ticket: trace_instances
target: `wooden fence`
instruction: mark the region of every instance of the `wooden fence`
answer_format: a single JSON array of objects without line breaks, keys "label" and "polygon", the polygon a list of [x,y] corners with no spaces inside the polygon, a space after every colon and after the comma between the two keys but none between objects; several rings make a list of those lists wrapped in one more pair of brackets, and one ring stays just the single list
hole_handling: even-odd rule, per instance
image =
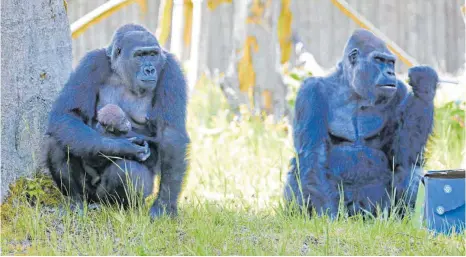
[{"label": "wooden fence", "polygon": [[[464,1],[460,0],[346,0],[350,5],[371,22],[382,32],[422,64],[432,65],[440,71],[453,74],[464,72],[465,54],[465,27],[460,8]],[[307,48],[314,56],[318,63],[325,68],[332,68],[341,56],[345,42],[357,25],[333,6],[330,0],[292,0],[293,22],[293,27]],[[209,0],[204,0],[202,12],[202,24],[199,62],[201,71],[219,69],[222,73],[226,69],[232,49],[234,17],[232,13],[234,9],[231,1]],[[148,11],[143,17],[137,5],[131,5],[98,24],[92,27],[81,36],[73,41],[73,50],[74,66],[87,51],[100,47],[104,47],[109,43],[115,29],[121,25],[130,22],[141,23],[155,33],[158,27],[159,13],[162,13],[161,2],[173,0],[148,0]],[[102,4],[107,0],[68,0],[68,14],[71,23],[90,11]],[[397,70],[406,72],[406,67],[399,64]],[[183,59],[188,59],[189,51],[184,51],[182,55]],[[220,2],[218,6],[212,9],[212,2]],[[170,46],[168,40],[165,46]]]}]

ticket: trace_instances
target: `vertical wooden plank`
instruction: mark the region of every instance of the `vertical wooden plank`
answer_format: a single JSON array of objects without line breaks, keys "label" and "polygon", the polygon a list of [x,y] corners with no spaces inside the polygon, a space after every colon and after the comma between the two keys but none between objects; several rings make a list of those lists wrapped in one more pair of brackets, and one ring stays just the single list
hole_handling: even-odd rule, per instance
[{"label": "vertical wooden plank", "polygon": [[445,70],[446,66],[446,53],[449,43],[447,32],[448,22],[448,16],[450,16],[446,11],[445,6],[446,2],[452,2],[450,1],[431,1],[430,2],[432,6],[431,12],[429,16],[432,21],[432,25],[429,29],[432,33],[432,40],[431,47],[429,47],[431,58],[428,62],[436,62],[440,70]]},{"label": "vertical wooden plank", "polygon": [[[341,40],[338,41],[338,45],[337,46],[340,50],[340,59],[342,56],[342,54],[347,41],[352,33],[355,31],[353,30],[360,28],[359,25],[358,25],[348,17],[347,16],[340,13],[341,17],[342,17],[342,21],[346,28],[347,28],[344,34],[342,35]],[[355,4],[358,0],[354,0]]]},{"label": "vertical wooden plank", "polygon": [[329,61],[330,62],[335,66],[339,60],[338,61],[340,54],[341,56],[342,49],[338,49],[338,47],[336,47],[334,42],[338,40],[339,38],[343,38],[344,36],[347,32],[345,28],[344,29],[345,23],[341,22],[342,21],[341,16],[341,14],[332,4],[331,9],[332,18],[331,23],[331,27],[334,29],[331,29],[332,40],[329,42],[330,46]]},{"label": "vertical wooden plank", "polygon": [[[200,76],[205,72],[207,71],[209,67],[207,63],[207,56],[209,39],[210,35],[209,26],[211,14],[211,10],[207,7],[207,1],[205,0],[202,3],[201,29],[201,34],[199,52],[199,71],[198,76]],[[213,76],[213,74],[210,75]]]},{"label": "vertical wooden plank", "polygon": [[386,3],[389,7],[389,20],[386,21],[390,24],[386,27],[387,31],[385,33],[389,38],[395,42],[399,42],[399,34],[400,30],[399,30],[402,26],[399,22],[397,10],[398,10],[397,5],[397,1],[390,1]]},{"label": "vertical wooden plank", "polygon": [[[332,6],[330,6],[329,13],[330,15],[328,23],[330,28],[333,28],[331,29],[330,29],[328,34],[330,38],[330,41],[328,42],[332,42],[337,36],[336,31],[337,33],[336,20],[338,14],[335,12],[335,8]],[[337,51],[336,47],[333,47],[333,45],[330,45],[328,52],[329,65],[332,63],[337,63],[334,60],[337,55]]]},{"label": "vertical wooden plank", "polygon": [[[457,37],[458,41],[458,52],[463,54],[458,55],[458,61],[457,65],[455,69],[455,72],[466,72],[464,69],[466,69],[466,26],[465,22],[466,18],[463,18],[462,12],[458,11],[456,16],[455,23],[456,23],[458,27],[455,31],[458,35]],[[458,0],[458,4],[455,6],[463,6],[463,4],[466,8],[466,1],[464,0]]]},{"label": "vertical wooden plank", "polygon": [[[453,55],[450,50],[447,54],[447,71],[450,73],[456,73],[459,67],[461,67],[460,61],[464,53],[464,47],[460,48],[459,43],[461,40],[461,34],[465,35],[464,31],[460,32],[459,27],[461,23],[465,24],[462,20],[458,20],[458,17],[461,17],[461,13],[460,9],[461,5],[461,0],[454,0],[450,5],[449,9],[447,11],[451,13],[450,22],[453,33],[448,40],[452,39],[451,41],[453,52],[462,53],[462,55],[460,54]],[[465,3],[463,0],[463,4]]]},{"label": "vertical wooden plank", "polygon": [[[76,40],[77,46],[77,56],[78,56],[76,64],[78,63],[78,62],[84,55],[86,51],[86,47],[85,32],[81,37]],[[79,15],[78,19],[83,16],[86,12],[86,3],[81,0],[77,0],[79,1],[80,8],[79,6]]]},{"label": "vertical wooden plank", "polygon": [[[390,19],[390,10],[389,1],[391,0],[381,0],[383,1],[379,1],[377,7],[380,10],[379,15],[379,29],[388,36],[387,31],[388,33],[388,28],[390,25],[390,23],[396,22],[391,20]],[[396,24],[392,24],[395,26],[396,26]]]},{"label": "vertical wooden plank", "polygon": [[[114,31],[115,28],[118,27],[119,20],[123,19],[122,18],[122,14],[121,13],[117,13],[119,14],[116,14],[112,17],[110,19],[105,25],[106,29],[106,31]],[[110,44],[111,40],[112,39],[110,39],[106,41],[107,45]],[[107,33],[105,32],[104,32],[105,34]],[[107,37],[107,35],[104,36]],[[112,35],[113,37],[113,32]]]},{"label": "vertical wooden plank", "polygon": [[[311,1],[299,0],[303,2],[302,14],[301,14],[304,26],[301,30],[300,36],[306,43],[308,48],[312,53],[318,62],[322,65],[327,66],[323,61],[320,49],[320,30],[323,28],[320,28],[320,17],[321,13],[320,11],[323,7],[323,2],[325,2],[321,0]],[[309,30],[306,32],[305,27]],[[306,16],[306,12],[310,14]]]},{"label": "vertical wooden plank", "polygon": [[393,12],[393,21],[392,26],[390,26],[389,30],[387,33],[388,37],[396,43],[402,47],[400,44],[400,41],[404,32],[405,23],[404,25],[403,23],[400,11],[401,11],[402,7],[399,0],[396,0],[392,1],[393,5],[392,4]]},{"label": "vertical wooden plank", "polygon": [[[420,14],[418,17],[416,24],[416,32],[419,36],[419,41],[418,41],[414,43],[418,46],[420,42],[427,42],[426,32],[425,27],[426,18],[425,15],[426,5],[424,4],[424,0],[417,0],[417,6]],[[425,47],[417,47],[417,52],[416,50],[415,56],[418,56],[418,61],[422,63],[427,63],[426,60],[426,54],[425,54],[427,50]]]},{"label": "vertical wooden plank", "polygon": [[[444,18],[436,16],[440,14],[444,14],[443,6],[445,2],[441,1],[433,1],[431,0],[427,2],[429,7],[427,15],[428,25],[427,29],[429,37],[427,42],[424,44],[428,50],[428,58],[429,56],[428,63],[436,63],[436,67],[437,69],[442,67],[443,57],[438,49],[434,49],[435,44],[437,26],[436,23],[439,22],[440,24],[444,23]],[[444,39],[439,39],[439,44],[444,45]],[[442,33],[437,33],[438,35]]]},{"label": "vertical wooden plank", "polygon": [[[420,15],[423,15],[419,11],[416,1],[408,1],[406,4],[406,12],[404,13],[406,25],[405,40],[404,39],[405,44],[403,46],[408,53],[415,58],[418,59],[419,57],[417,53],[417,42],[419,42],[419,33],[416,26]],[[405,72],[407,67],[403,67],[404,68],[398,70],[401,72]]]},{"label": "vertical wooden plank", "polygon": [[[321,60],[322,64],[327,67],[331,66],[333,62],[329,54],[329,50],[332,46],[328,43],[333,40],[330,33],[327,32],[333,29],[329,26],[328,19],[330,15],[331,9],[332,7],[330,1],[325,1],[320,1],[321,8],[314,10],[314,13],[318,13],[319,21],[319,49],[318,60]],[[311,6],[312,9],[316,7]]]},{"label": "vertical wooden plank", "polygon": [[[412,1],[397,0],[397,4],[396,5],[397,9],[398,21],[398,26],[394,28],[395,32],[393,33],[398,34],[396,43],[403,49],[406,51],[409,44],[410,24],[410,16],[415,14],[410,14],[408,11],[408,4],[412,4]],[[397,72],[406,72],[408,67],[399,60],[395,68]],[[400,32],[396,32],[397,29],[400,29]],[[412,54],[409,51],[408,54]]]},{"label": "vertical wooden plank", "polygon": [[442,6],[443,12],[443,18],[441,22],[442,27],[438,28],[437,31],[438,33],[442,28],[445,32],[443,42],[444,42],[443,46],[439,48],[438,58],[441,62],[440,68],[443,70],[451,70],[452,60],[454,63],[454,57],[450,54],[456,51],[455,50],[452,42],[455,37],[454,36],[453,30],[452,17],[454,13],[453,9],[451,9],[452,5],[451,4],[455,1],[445,1],[437,4]]},{"label": "vertical wooden plank", "polygon": [[369,1],[365,0],[360,2],[363,4],[360,7],[360,11],[364,16],[367,19],[373,24],[377,27],[379,26],[378,19],[377,21],[377,16],[379,12],[379,10],[377,7],[377,2],[375,1]]},{"label": "vertical wooden plank", "polygon": [[[96,39],[91,48],[93,49],[96,48],[107,47],[110,42],[111,35],[113,34],[114,29],[105,30],[105,29],[111,21],[113,19],[115,19],[115,16],[110,16],[108,19],[103,21],[95,26],[93,31],[93,35]],[[93,1],[97,3],[92,8],[94,9],[101,5],[105,3],[107,1],[101,0],[99,1]],[[88,10],[91,11],[93,10]]]}]

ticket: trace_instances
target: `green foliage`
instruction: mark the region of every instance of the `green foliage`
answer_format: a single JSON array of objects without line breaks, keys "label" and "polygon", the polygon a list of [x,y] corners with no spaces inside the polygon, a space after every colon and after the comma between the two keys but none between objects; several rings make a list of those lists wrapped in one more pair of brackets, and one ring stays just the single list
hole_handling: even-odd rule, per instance
[{"label": "green foliage", "polygon": [[459,168],[460,167],[466,153],[465,148],[466,137],[465,126],[466,101],[451,101],[439,106],[435,110],[435,120],[433,133],[429,140],[426,150],[426,155],[427,159],[426,168],[434,170]]},{"label": "green foliage", "polygon": [[16,214],[15,208],[19,207],[20,203],[29,205],[30,206],[34,206],[38,204],[42,204],[52,206],[56,206],[63,198],[61,194],[51,178],[49,176],[42,174],[36,174],[34,177],[30,178],[23,177],[17,180],[14,184],[10,185],[9,192],[9,196],[1,206],[1,214],[2,220],[7,220]]}]

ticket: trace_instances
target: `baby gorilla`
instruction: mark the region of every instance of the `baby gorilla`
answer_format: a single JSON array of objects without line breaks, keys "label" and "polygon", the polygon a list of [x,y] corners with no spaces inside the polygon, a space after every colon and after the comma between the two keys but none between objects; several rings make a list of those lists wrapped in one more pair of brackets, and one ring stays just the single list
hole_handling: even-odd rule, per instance
[{"label": "baby gorilla", "polygon": [[[108,137],[112,137],[116,138],[121,137],[138,139],[147,149],[147,155],[142,159],[146,159],[149,157],[150,153],[147,142],[157,143],[156,139],[152,137],[143,136],[132,131],[132,126],[124,111],[118,106],[114,104],[107,104],[97,112],[97,123],[94,128],[101,134]],[[90,159],[86,160],[85,165],[87,173],[92,177],[92,185],[96,185],[101,181],[101,177],[97,170],[102,167],[108,162],[108,158],[98,156]]]},{"label": "baby gorilla", "polygon": [[[114,104],[107,104],[98,111],[97,115],[97,119],[96,130],[103,135],[113,137],[119,137],[134,138],[138,142],[140,141],[143,146],[147,148],[148,142],[156,144],[160,141],[155,137],[151,137],[143,135],[137,133],[132,130],[132,126],[130,121],[127,117],[124,111],[118,106]],[[144,156],[140,159],[146,160],[148,156],[144,157]]]},{"label": "baby gorilla", "polygon": [[[104,136],[117,138],[118,137],[136,138],[141,141],[144,147],[148,148],[147,155],[144,159],[148,158],[150,154],[147,142],[157,143],[156,139],[152,137],[143,136],[132,131],[132,126],[124,111],[117,105],[112,104],[107,104],[98,111],[97,116],[97,124],[95,125],[95,129]],[[113,174],[106,173],[101,176],[97,171],[107,162],[108,158],[97,157],[86,161],[85,164],[87,173],[92,177],[92,185],[96,185],[101,182],[97,187],[96,193],[98,198],[104,198],[109,194],[115,196],[116,198],[117,194],[112,194],[113,191],[119,191],[118,188],[122,180],[126,179],[124,171],[125,167],[121,167],[118,177]],[[147,180],[152,178],[143,178],[142,181]],[[131,177],[128,179],[136,179]]]},{"label": "baby gorilla", "polygon": [[131,131],[132,127],[131,123],[126,116],[123,110],[118,106],[114,104],[107,104],[97,112],[97,122],[96,128],[100,133],[111,136],[112,135],[119,136],[123,134],[127,135],[126,134]]}]

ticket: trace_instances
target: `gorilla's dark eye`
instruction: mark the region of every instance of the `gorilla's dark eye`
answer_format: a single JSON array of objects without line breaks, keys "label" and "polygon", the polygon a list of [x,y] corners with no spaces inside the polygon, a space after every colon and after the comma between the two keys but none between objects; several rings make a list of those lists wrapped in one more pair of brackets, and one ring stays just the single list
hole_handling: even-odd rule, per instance
[{"label": "gorilla's dark eye", "polygon": [[395,61],[391,60],[388,62],[390,65],[395,65]]},{"label": "gorilla's dark eye", "polygon": [[383,62],[386,60],[384,58],[380,57],[375,57],[375,60],[378,62]]},{"label": "gorilla's dark eye", "polygon": [[150,56],[155,56],[159,54],[159,51],[158,50],[154,50],[150,52]]},{"label": "gorilla's dark eye", "polygon": [[121,48],[117,48],[116,51],[115,55],[118,56],[121,54]]}]

